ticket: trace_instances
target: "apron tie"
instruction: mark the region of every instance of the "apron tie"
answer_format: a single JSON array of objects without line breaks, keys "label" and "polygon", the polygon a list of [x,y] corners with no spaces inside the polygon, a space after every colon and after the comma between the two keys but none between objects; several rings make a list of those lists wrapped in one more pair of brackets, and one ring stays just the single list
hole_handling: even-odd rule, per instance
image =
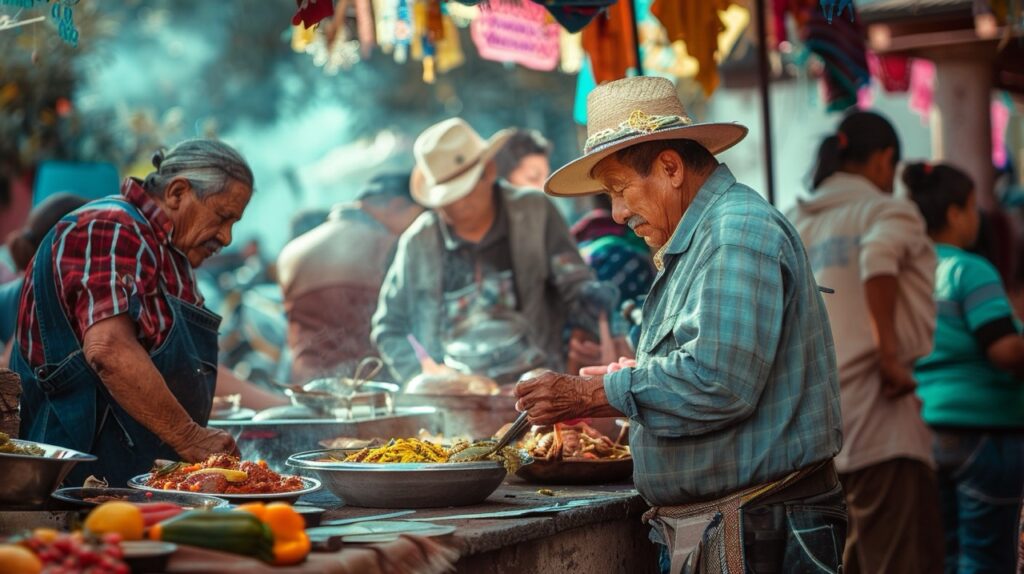
[{"label": "apron tie", "polygon": [[[671,569],[672,574],[678,574],[681,570],[688,550],[697,549],[698,572],[703,573],[741,574],[745,573],[742,533],[742,521],[740,510],[749,503],[782,490],[821,469],[827,462],[806,467],[790,474],[779,480],[746,488],[715,500],[681,505],[651,507],[642,517],[642,521],[657,529],[670,550],[672,564]],[[721,517],[719,529],[706,541],[703,536],[695,543],[693,537],[679,532],[679,521],[707,516],[709,526],[715,526],[716,515]],[[715,560],[715,566],[708,563],[709,559]],[[704,542],[710,543],[707,547],[701,548]]]}]

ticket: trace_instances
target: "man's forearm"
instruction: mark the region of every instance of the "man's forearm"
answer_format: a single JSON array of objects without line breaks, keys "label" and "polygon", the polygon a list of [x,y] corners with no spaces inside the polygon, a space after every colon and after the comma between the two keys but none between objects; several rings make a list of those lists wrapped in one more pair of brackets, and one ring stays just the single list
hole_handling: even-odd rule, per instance
[{"label": "man's forearm", "polygon": [[241,406],[258,410],[290,404],[289,399],[280,394],[268,391],[248,381],[239,378],[227,367],[219,366],[217,380],[217,395],[241,394]]},{"label": "man's forearm", "polygon": [[167,386],[161,374],[153,364],[149,356],[136,340],[116,348],[105,349],[105,345],[92,346],[92,353],[87,353],[88,360],[113,398],[130,416],[172,447],[179,444],[181,436],[194,422]]},{"label": "man's forearm", "polygon": [[876,276],[864,282],[864,290],[874,335],[879,354],[882,359],[898,359],[899,344],[895,331],[895,311],[899,285],[896,276]]},{"label": "man's forearm", "polygon": [[603,376],[583,377],[583,397],[588,407],[586,411],[586,416],[598,418],[605,417],[621,417],[625,415],[610,404],[607,397]]}]

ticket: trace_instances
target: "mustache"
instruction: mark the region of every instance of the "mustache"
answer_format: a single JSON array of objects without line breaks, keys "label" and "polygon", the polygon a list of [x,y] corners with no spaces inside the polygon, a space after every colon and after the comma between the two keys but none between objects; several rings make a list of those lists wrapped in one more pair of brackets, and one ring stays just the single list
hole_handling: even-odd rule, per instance
[{"label": "mustache", "polygon": [[629,228],[634,231],[639,226],[647,223],[646,219],[645,219],[639,215],[633,215],[628,219],[626,223]]},{"label": "mustache", "polygon": [[217,255],[225,246],[220,241],[215,239],[211,239],[203,243],[202,247],[210,251],[212,255]]}]

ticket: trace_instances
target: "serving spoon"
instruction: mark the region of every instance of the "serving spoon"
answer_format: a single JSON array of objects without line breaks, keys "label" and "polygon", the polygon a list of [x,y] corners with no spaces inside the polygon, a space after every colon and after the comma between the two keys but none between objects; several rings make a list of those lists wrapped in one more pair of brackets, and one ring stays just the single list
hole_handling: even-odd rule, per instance
[{"label": "serving spoon", "polygon": [[449,458],[449,462],[472,462],[484,460],[489,456],[499,451],[521,435],[530,425],[527,411],[523,411],[494,445],[485,444],[470,446],[454,454]]}]

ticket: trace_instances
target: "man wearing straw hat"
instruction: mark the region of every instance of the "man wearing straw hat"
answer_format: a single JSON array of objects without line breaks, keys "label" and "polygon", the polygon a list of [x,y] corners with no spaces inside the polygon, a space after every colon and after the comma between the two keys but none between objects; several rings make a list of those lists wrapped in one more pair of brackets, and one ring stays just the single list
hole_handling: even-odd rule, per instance
[{"label": "man wearing straw hat", "polygon": [[372,338],[397,381],[405,382],[444,359],[446,337],[480,319],[502,317],[529,330],[530,349],[508,367],[513,370],[532,362],[513,376],[537,366],[556,366],[562,364],[563,332],[570,315],[579,326],[594,332],[600,305],[615,298],[598,287],[578,251],[567,226],[550,199],[538,191],[513,188],[498,179],[494,157],[512,133],[504,130],[485,140],[463,119],[451,118],[426,129],[413,144],[416,164],[411,186],[412,198],[427,209],[400,239],[394,261],[385,278],[373,323]]},{"label": "man wearing straw hat", "polygon": [[536,425],[589,416],[629,416],[630,422],[635,487],[653,507],[644,517],[653,526],[652,539],[664,545],[662,567],[665,572],[838,572],[847,523],[842,491],[832,461],[842,443],[838,384],[833,342],[825,308],[799,235],[782,215],[750,188],[741,184],[714,155],[738,143],[748,132],[743,126],[726,123],[695,123],[687,116],[671,81],[639,76],[596,87],[588,99],[588,137],[583,156],[557,171],[546,183],[546,192],[563,197],[606,192],[612,200],[614,219],[630,226],[658,251],[661,270],[647,298],[636,360],[586,371],[591,377],[549,373],[516,386],[519,405]]}]

